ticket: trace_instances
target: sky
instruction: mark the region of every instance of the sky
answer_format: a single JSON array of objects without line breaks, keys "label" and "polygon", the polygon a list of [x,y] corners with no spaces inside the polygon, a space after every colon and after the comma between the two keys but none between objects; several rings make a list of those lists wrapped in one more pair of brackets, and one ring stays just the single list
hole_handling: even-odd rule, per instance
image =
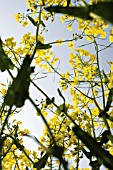
[{"label": "sky", "polygon": [[[11,0],[4,0],[0,2],[0,35],[3,40],[6,38],[14,36],[17,42],[21,41],[21,37],[26,33],[28,32],[32,32],[32,34],[35,34],[35,28],[30,25],[26,27],[22,27],[21,24],[17,23],[14,17],[14,14],[19,12],[22,13],[26,13],[27,8],[26,7],[26,0],[17,0],[19,1]],[[37,119],[36,115],[36,111],[32,106],[29,101],[25,101],[25,105],[22,109],[21,113],[20,113],[15,117],[23,122],[22,127],[23,128],[31,129],[30,130],[31,134],[36,136],[39,137],[42,131],[42,128],[43,124],[39,116]],[[54,23],[46,23],[49,31],[45,34],[44,32],[45,42],[46,43],[50,43],[48,42],[54,41],[62,37],[63,40],[70,39],[72,38],[72,33],[76,31],[77,29],[77,24],[74,24],[73,28],[73,32],[70,32],[66,30],[65,25],[61,25],[59,17],[61,15],[57,14]],[[59,100],[57,91],[58,85],[58,78],[56,75],[54,78],[54,74],[50,74],[49,77],[49,82],[44,79],[38,80],[38,84],[50,97],[57,96],[57,101]],[[63,46],[59,47],[55,45],[52,47],[55,54],[59,56],[61,60],[61,67],[63,70],[64,73],[69,67],[67,64],[68,59],[70,51],[66,50],[67,45],[66,42]],[[101,69],[105,68],[108,72],[108,68],[106,64],[105,65],[106,61],[113,61],[111,54],[112,50],[112,48],[109,53],[108,53],[107,49],[103,54],[102,52],[100,57],[101,63]],[[24,141],[27,145],[28,149],[31,149],[31,143],[33,149],[37,147],[37,143],[32,143],[32,142],[29,138],[29,142],[28,144],[28,139]],[[30,88],[31,96],[32,96],[37,99],[39,97],[37,96],[42,97],[40,93],[37,92],[37,95],[33,88]],[[0,73],[0,81],[6,81],[7,73]],[[88,164],[85,159],[84,161],[83,159],[82,165],[88,166]],[[76,48],[77,47],[83,43],[83,41],[79,41],[79,45],[75,43]],[[69,97],[67,93],[66,99],[69,100]]]}]

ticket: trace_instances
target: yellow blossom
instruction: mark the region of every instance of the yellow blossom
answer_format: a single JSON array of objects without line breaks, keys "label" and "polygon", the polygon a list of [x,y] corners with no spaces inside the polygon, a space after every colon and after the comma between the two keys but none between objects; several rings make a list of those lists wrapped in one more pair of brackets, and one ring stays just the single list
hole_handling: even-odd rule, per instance
[{"label": "yellow blossom", "polygon": [[18,23],[20,21],[21,15],[20,13],[16,13],[18,14],[14,14],[14,17]]},{"label": "yellow blossom", "polygon": [[109,37],[109,40],[112,44],[113,40],[113,35],[112,33]]},{"label": "yellow blossom", "polygon": [[72,77],[71,83],[72,87],[76,86],[78,83],[78,81],[76,77],[74,77],[73,79]]},{"label": "yellow blossom", "polygon": [[41,111],[44,117],[47,117],[48,113],[49,112],[47,112],[43,110]]},{"label": "yellow blossom", "polygon": [[37,65],[41,62],[43,61],[41,57],[37,57],[35,60],[36,65]]},{"label": "yellow blossom", "polygon": [[74,53],[70,53],[69,58],[70,56],[70,60],[73,60],[75,57]]},{"label": "yellow blossom", "polygon": [[51,59],[51,56],[49,55],[47,56],[45,56],[45,60],[48,61],[52,60]]},{"label": "yellow blossom", "polygon": [[67,70],[65,74],[65,78],[68,79],[69,77],[69,71]]},{"label": "yellow blossom", "polygon": [[28,25],[28,22],[23,20],[22,22],[22,26],[24,26],[24,27]]},{"label": "yellow blossom", "polygon": [[94,107],[96,108],[92,109],[92,111],[91,111],[93,116],[98,116],[99,115],[99,111],[98,108]]},{"label": "yellow blossom", "polygon": [[109,150],[111,155],[113,155],[113,147],[109,147],[111,148]]},{"label": "yellow blossom", "polygon": [[60,15],[61,22],[64,23],[66,19],[67,19],[65,15],[61,16]]},{"label": "yellow blossom", "polygon": [[68,43],[68,47],[71,49],[75,48],[74,47],[74,43],[75,42],[71,41]]},{"label": "yellow blossom", "polygon": [[6,94],[6,89],[5,88],[1,88],[1,90],[0,91],[3,96]]},{"label": "yellow blossom", "polygon": [[72,31],[72,24],[70,24],[65,27],[70,31]]}]

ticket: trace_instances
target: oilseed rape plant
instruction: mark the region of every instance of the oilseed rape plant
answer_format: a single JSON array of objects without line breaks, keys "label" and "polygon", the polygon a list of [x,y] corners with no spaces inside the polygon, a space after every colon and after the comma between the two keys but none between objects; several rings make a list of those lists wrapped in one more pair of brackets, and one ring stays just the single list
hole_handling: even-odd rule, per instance
[{"label": "oilseed rape plant", "polygon": [[[33,28],[35,33],[27,32],[21,38],[21,42],[16,42],[15,37],[9,37],[5,39],[0,38],[0,74],[8,73],[8,78],[6,82],[0,82],[0,124],[0,170],[62,170],[100,170],[103,165],[105,169],[113,169],[113,109],[113,59],[112,55],[113,47],[113,16],[110,12],[113,5],[113,1],[104,1],[100,0],[96,1],[91,0],[86,2],[82,0],[75,1],[67,0],[26,0],[27,9],[25,14],[17,13],[14,16],[16,22],[26,28],[29,24]],[[29,128],[22,129],[22,122],[16,119],[15,116],[21,114],[23,109],[27,104],[26,100],[30,102],[31,107],[35,108],[35,114],[38,123],[40,117],[44,125],[43,127],[36,126],[42,130],[42,134],[38,137],[30,132]],[[55,40],[52,35],[53,41],[46,43],[46,36],[50,28],[49,25],[54,28],[55,18],[58,17],[61,23],[61,27],[65,27],[68,32],[72,34],[70,39],[61,37]],[[51,96],[48,91],[48,88],[44,89],[37,84],[40,78],[47,83],[53,75],[57,78],[58,82],[54,88],[51,87],[51,92],[56,91],[56,96]],[[25,136],[28,141],[30,139],[36,143],[37,149],[28,149],[24,142]],[[58,57],[55,53],[54,48],[60,49],[64,47],[65,52],[63,55],[64,59],[60,58],[60,50],[58,50]],[[104,56],[108,56],[105,60],[106,64],[103,68],[102,64]],[[31,87],[35,88],[35,98],[31,93]],[[80,162],[84,159],[88,161],[87,166]],[[39,97],[38,92],[43,96]],[[68,54],[68,59],[64,57]],[[24,110],[25,114],[29,111]]]}]

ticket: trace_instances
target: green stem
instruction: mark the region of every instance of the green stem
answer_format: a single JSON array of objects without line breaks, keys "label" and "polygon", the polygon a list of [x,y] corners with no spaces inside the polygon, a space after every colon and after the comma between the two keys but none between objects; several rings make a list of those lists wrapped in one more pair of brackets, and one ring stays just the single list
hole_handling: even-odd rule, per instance
[{"label": "green stem", "polygon": [[97,65],[100,79],[101,86],[102,92],[103,102],[103,106],[105,109],[105,100],[104,89],[102,79],[101,71],[100,70],[99,59],[98,50],[98,46],[95,39],[94,38],[95,47],[97,59]]},{"label": "green stem", "polygon": [[33,105],[36,109],[38,113],[39,113],[42,118],[42,119],[46,125],[48,129],[50,135],[54,144],[56,143],[54,139],[53,135],[47,122],[45,118],[41,112],[41,111],[30,97],[28,98]]},{"label": "green stem", "polygon": [[7,122],[9,117],[11,113],[12,105],[9,109],[4,121],[1,131],[0,135],[1,133],[1,136],[3,132]]}]

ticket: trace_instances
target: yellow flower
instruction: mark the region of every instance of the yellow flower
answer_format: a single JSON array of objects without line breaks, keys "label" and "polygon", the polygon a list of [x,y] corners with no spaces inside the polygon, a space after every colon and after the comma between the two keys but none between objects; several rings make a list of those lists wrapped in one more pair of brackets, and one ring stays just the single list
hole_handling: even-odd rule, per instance
[{"label": "yellow flower", "polygon": [[98,116],[99,112],[98,108],[95,107],[95,108],[91,111],[93,116]]},{"label": "yellow flower", "polygon": [[64,15],[62,16],[60,16],[61,22],[64,23],[66,19],[66,16]]},{"label": "yellow flower", "polygon": [[100,38],[105,38],[106,36],[106,32],[102,30],[100,32]]},{"label": "yellow flower", "polygon": [[53,65],[55,65],[58,60],[58,58],[56,57],[54,57],[50,64]]},{"label": "yellow flower", "polygon": [[76,77],[71,80],[72,81],[71,84],[73,88],[75,86],[78,85],[78,81]]},{"label": "yellow flower", "polygon": [[88,36],[90,35],[86,36],[86,37],[88,41],[92,41],[93,40],[92,36]]},{"label": "yellow flower", "polygon": [[113,147],[109,147],[111,148],[109,150],[111,155],[113,155]]},{"label": "yellow flower", "polygon": [[25,130],[22,130],[20,135],[23,136],[25,134],[30,134],[29,130],[27,129],[23,129]]},{"label": "yellow flower", "polygon": [[5,88],[1,88],[1,91],[0,91],[3,96],[6,94],[6,89]]},{"label": "yellow flower", "polygon": [[28,22],[23,20],[22,22],[22,26],[24,26],[24,27],[28,25]]},{"label": "yellow flower", "polygon": [[14,40],[14,37],[9,37],[11,38],[8,38],[4,41],[6,41],[7,46],[14,47],[16,46],[16,42],[12,41]]},{"label": "yellow flower", "polygon": [[[112,88],[113,86],[113,75],[112,73],[110,77],[109,88]],[[113,73],[113,69],[111,72]]]},{"label": "yellow flower", "polygon": [[109,40],[112,44],[113,40],[113,35],[110,35],[109,38]]},{"label": "yellow flower", "polygon": [[17,22],[19,22],[21,15],[20,13],[16,13],[18,14],[14,14],[14,18],[15,18]]},{"label": "yellow flower", "polygon": [[42,113],[44,117],[47,117],[48,113],[49,112],[47,112],[43,110],[42,109]]},{"label": "yellow flower", "polygon": [[45,56],[45,60],[48,61],[52,60],[51,59],[51,56],[49,55],[47,56]]},{"label": "yellow flower", "polygon": [[95,55],[91,54],[90,55],[90,59],[93,63],[96,59]]},{"label": "yellow flower", "polygon": [[68,47],[71,49],[75,48],[74,47],[74,42],[70,41],[68,44]]},{"label": "yellow flower", "polygon": [[42,58],[41,57],[37,57],[35,60],[36,65],[38,65],[41,61],[42,63]]},{"label": "yellow flower", "polygon": [[113,64],[112,64],[110,69],[111,71],[112,73],[113,71]]},{"label": "yellow flower", "polygon": [[72,31],[72,24],[70,24],[65,27],[70,31]]},{"label": "yellow flower", "polygon": [[68,79],[69,77],[69,71],[67,70],[65,74],[62,74],[62,78]]},{"label": "yellow flower", "polygon": [[70,60],[73,60],[75,57],[74,53],[70,53],[69,58],[70,56]]}]

